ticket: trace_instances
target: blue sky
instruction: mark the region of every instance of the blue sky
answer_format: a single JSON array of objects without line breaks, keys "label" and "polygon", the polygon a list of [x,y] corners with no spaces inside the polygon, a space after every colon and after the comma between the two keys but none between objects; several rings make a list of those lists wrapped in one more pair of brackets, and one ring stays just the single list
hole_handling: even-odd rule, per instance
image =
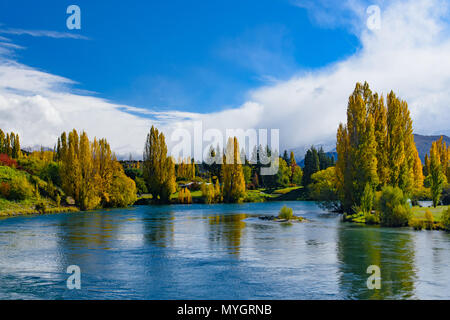
[{"label": "blue sky", "polygon": [[[8,35],[16,44],[27,48],[16,52],[18,60],[26,65],[71,79],[78,83],[75,88],[96,92],[97,96],[104,97],[118,103],[160,110],[213,111],[240,105],[244,102],[250,89],[279,80],[286,80],[298,72],[324,66],[355,53],[359,45],[358,38],[345,28],[324,28],[311,21],[306,10],[286,0],[230,1],[100,1],[19,1],[0,2],[0,21],[5,29],[50,30],[84,35],[90,40],[48,38],[23,35]],[[81,30],[67,30],[66,25],[66,8],[71,4],[77,4],[81,9]]]},{"label": "blue sky", "polygon": [[[145,138],[152,124],[166,133],[169,149],[173,143],[171,133],[180,128],[191,130],[196,122],[201,122],[205,130],[216,129],[224,133],[229,129],[279,129],[281,149],[302,148],[321,144],[333,149],[338,125],[346,120],[347,100],[357,82],[368,81],[373,91],[386,95],[391,90],[408,102],[416,134],[450,134],[450,5],[447,0],[354,0],[164,1],[42,1],[5,0],[0,3],[0,129],[19,133],[24,146],[38,145],[53,146],[60,132],[73,129],[86,130],[90,137],[106,137],[116,153],[141,156]],[[71,3],[81,7],[81,30],[67,30],[66,25],[66,9]],[[368,7],[376,5],[380,14],[379,28],[368,27],[371,16]]]}]

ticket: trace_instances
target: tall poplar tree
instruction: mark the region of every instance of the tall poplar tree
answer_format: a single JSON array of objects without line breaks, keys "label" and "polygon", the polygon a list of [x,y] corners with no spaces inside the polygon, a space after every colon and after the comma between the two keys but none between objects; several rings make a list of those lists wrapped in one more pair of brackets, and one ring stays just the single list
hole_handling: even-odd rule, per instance
[{"label": "tall poplar tree", "polygon": [[223,195],[224,202],[238,202],[240,198],[244,196],[245,192],[245,182],[243,170],[240,156],[239,151],[239,145],[238,141],[236,137],[233,138],[229,137],[222,167]]},{"label": "tall poplar tree", "polygon": [[166,146],[164,134],[159,132],[154,126],[152,126],[146,140],[143,159],[143,172],[144,178],[152,195],[154,200],[165,203],[170,202],[170,195],[175,192],[176,188],[175,177],[175,165],[173,159],[167,156],[167,146]]}]

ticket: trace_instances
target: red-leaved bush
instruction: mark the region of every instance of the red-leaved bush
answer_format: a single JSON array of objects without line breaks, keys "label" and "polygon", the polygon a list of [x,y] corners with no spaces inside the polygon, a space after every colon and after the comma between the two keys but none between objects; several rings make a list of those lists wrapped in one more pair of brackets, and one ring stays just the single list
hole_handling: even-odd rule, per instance
[{"label": "red-leaved bush", "polygon": [[4,197],[5,198],[9,198],[10,194],[10,185],[6,182],[1,182],[0,185],[0,195]]},{"label": "red-leaved bush", "polygon": [[17,162],[13,159],[12,159],[6,154],[0,154],[0,165],[2,166],[6,166],[16,168],[17,166]]}]

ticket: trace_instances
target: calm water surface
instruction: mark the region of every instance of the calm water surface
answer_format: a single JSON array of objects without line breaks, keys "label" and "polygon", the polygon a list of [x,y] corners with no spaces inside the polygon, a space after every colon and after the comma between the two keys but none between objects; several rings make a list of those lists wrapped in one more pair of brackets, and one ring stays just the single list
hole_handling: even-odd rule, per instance
[{"label": "calm water surface", "polygon": [[[284,202],[231,205],[144,206],[97,212],[7,218],[0,220],[0,299],[7,299],[381,299],[450,299],[450,234],[436,231],[417,232],[407,229],[391,229],[375,227],[364,227],[341,222],[338,215],[325,213],[312,202],[287,202],[294,212],[309,219],[310,223],[284,224],[256,219],[262,215],[276,215]],[[81,269],[82,290],[68,290],[66,268],[70,265],[78,265]],[[367,290],[368,265],[380,265],[382,284],[381,290]]]}]

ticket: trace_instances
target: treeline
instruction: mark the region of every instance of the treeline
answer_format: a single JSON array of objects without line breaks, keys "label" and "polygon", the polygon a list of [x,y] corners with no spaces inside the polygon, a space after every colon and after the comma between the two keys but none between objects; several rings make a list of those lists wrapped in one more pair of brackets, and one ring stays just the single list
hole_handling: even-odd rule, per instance
[{"label": "treeline", "polygon": [[21,155],[22,154],[21,152],[19,135],[14,133],[15,132],[7,133],[5,134],[0,128],[0,154],[4,154],[14,159],[18,159]]},{"label": "treeline", "polygon": [[[125,172],[129,177],[135,180],[139,193],[147,193],[151,194],[153,202],[168,203],[175,200],[181,203],[191,203],[193,199],[192,192],[201,192],[203,203],[232,202],[238,202],[247,199],[248,190],[262,188],[274,189],[279,187],[300,186],[302,182],[303,170],[297,165],[293,152],[289,158],[277,157],[279,169],[277,173],[272,175],[260,175],[260,169],[270,165],[267,160],[275,156],[269,147],[255,146],[249,161],[244,150],[240,149],[237,137],[230,137],[224,150],[211,147],[206,158],[201,164],[190,158],[178,159],[177,163],[168,154],[164,134],[152,127],[147,137],[144,152],[143,162],[124,162]],[[175,199],[172,194],[178,190],[178,194]]]},{"label": "treeline", "polygon": [[[46,207],[59,207],[63,205],[75,205],[82,210],[86,210],[104,207],[123,207],[134,203],[136,199],[136,187],[134,181],[126,176],[122,167],[111,150],[108,142],[104,139],[89,141],[87,134],[83,131],[80,137],[75,129],[68,134],[64,132],[58,140],[54,151],[38,151],[27,153],[20,152],[19,138],[16,134],[7,135],[5,141],[9,141],[11,152],[2,147],[0,157],[0,196],[12,201],[31,200],[41,212],[46,211]],[[19,152],[14,152],[14,148],[19,148]]]}]

